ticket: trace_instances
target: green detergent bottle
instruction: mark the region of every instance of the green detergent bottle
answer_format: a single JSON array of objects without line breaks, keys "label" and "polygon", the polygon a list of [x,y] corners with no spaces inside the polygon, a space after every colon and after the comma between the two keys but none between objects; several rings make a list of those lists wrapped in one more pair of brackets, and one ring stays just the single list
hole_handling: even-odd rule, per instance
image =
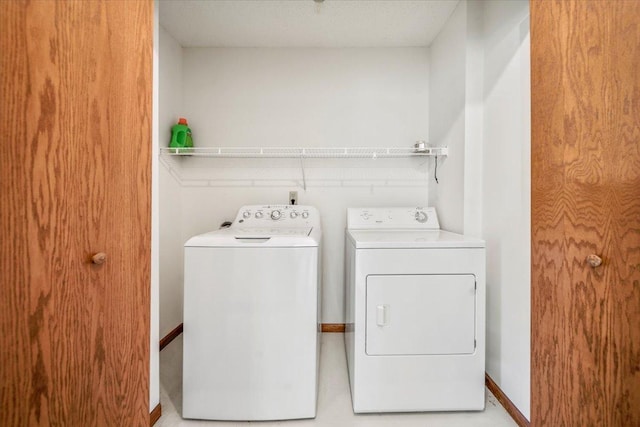
[{"label": "green detergent bottle", "polygon": [[172,134],[171,141],[169,145],[170,148],[176,148],[175,152],[187,152],[191,150],[177,150],[183,148],[193,148],[193,144],[191,130],[188,126],[187,119],[185,118],[179,118],[179,122],[172,127]]}]

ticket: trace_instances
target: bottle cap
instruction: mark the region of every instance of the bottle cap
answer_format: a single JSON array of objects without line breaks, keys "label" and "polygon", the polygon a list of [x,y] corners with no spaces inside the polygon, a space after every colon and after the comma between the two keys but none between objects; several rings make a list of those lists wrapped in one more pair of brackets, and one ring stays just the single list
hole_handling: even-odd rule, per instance
[{"label": "bottle cap", "polygon": [[185,125],[189,124],[187,123],[187,119],[185,118],[179,118],[178,124]]}]

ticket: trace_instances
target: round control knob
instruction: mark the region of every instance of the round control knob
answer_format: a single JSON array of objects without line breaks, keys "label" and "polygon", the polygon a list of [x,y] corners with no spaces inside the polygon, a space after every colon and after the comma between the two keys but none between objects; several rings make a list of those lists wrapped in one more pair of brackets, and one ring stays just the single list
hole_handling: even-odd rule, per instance
[{"label": "round control knob", "polygon": [[298,217],[298,213],[294,211],[293,210],[290,214],[290,218],[294,219]]},{"label": "round control knob", "polygon": [[273,220],[277,220],[281,218],[282,214],[280,210],[275,210],[271,212],[271,219]]},{"label": "round control knob", "polygon": [[255,214],[255,218],[259,218],[258,219],[263,217],[263,213],[261,212],[256,212]]},{"label": "round control knob", "polygon": [[304,212],[301,214],[302,218],[306,219],[307,218],[309,217],[309,213],[305,211],[306,212]]},{"label": "round control knob", "polygon": [[250,217],[251,215],[249,211],[245,211],[243,214],[243,218],[245,218],[245,219]]},{"label": "round control knob", "polygon": [[426,213],[422,211],[417,211],[415,215],[416,222],[417,221],[421,223],[425,223],[428,219],[428,217]]}]

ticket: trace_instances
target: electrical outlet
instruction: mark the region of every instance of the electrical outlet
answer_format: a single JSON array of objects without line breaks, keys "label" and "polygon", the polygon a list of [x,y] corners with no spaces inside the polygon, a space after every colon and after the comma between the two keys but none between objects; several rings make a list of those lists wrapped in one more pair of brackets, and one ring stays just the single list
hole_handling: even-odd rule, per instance
[{"label": "electrical outlet", "polygon": [[296,191],[290,191],[289,194],[289,204],[294,205],[296,205],[298,200],[298,192]]}]

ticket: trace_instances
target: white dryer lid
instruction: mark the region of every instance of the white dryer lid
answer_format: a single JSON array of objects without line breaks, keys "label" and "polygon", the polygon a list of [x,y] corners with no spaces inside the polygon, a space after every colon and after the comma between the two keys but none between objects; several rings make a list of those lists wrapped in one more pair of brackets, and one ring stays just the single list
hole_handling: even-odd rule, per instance
[{"label": "white dryer lid", "polygon": [[450,232],[439,230],[348,230],[347,235],[356,248],[372,249],[395,248],[485,248],[485,242],[481,239]]},{"label": "white dryer lid", "polygon": [[319,243],[319,238],[312,232],[314,228],[282,228],[256,227],[254,228],[233,228],[223,229],[195,236],[191,238],[185,243],[185,247],[317,247]]}]

